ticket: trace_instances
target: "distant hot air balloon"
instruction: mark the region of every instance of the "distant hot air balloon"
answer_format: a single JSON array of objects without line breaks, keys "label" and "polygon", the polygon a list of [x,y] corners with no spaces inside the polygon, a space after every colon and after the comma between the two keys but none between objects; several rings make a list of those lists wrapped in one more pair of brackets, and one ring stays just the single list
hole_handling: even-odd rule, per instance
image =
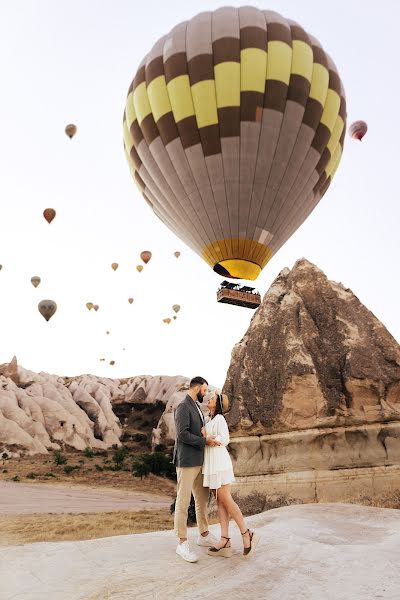
[{"label": "distant hot air balloon", "polygon": [[163,321],[164,323],[169,324],[171,323],[171,319],[169,318],[164,318]]},{"label": "distant hot air balloon", "polygon": [[71,139],[73,138],[77,131],[77,129],[76,125],[72,124],[68,124],[65,128],[65,132],[67,136]]},{"label": "distant hot air balloon", "polygon": [[143,270],[143,266],[142,265],[138,265],[136,268],[139,273]]},{"label": "distant hot air balloon", "polygon": [[132,298],[128,298],[128,301],[131,305],[133,303],[134,299]]},{"label": "distant hot air balloon", "polygon": [[102,361],[105,361],[105,358],[101,358],[98,360]]},{"label": "distant hot air balloon", "polygon": [[178,313],[180,309],[181,308],[179,304],[174,304],[172,307],[173,311],[176,313]]},{"label": "distant hot air balloon", "polygon": [[32,285],[36,288],[40,284],[41,280],[40,277],[36,276],[33,276],[31,279],[31,281]]},{"label": "distant hot air balloon", "polygon": [[3,266],[1,264],[0,266],[0,270],[2,270]]},{"label": "distant hot air balloon", "polygon": [[106,331],[106,334],[109,335],[110,333],[110,331]]},{"label": "distant hot air balloon", "polygon": [[179,251],[175,251],[177,252],[174,252],[174,256],[177,258],[179,258],[181,253]]},{"label": "distant hot air balloon", "polygon": [[56,215],[56,211],[52,208],[47,208],[43,211],[43,215],[47,222],[50,224],[55,217]]},{"label": "distant hot air balloon", "polygon": [[140,255],[141,260],[146,264],[149,262],[152,256],[152,253],[149,251],[142,251]]},{"label": "distant hot air balloon", "polygon": [[99,305],[94,305],[93,307],[96,312],[98,311],[99,307]]},{"label": "distant hot air balloon", "polygon": [[88,302],[87,304],[86,302],[86,307],[87,307],[89,311],[94,308],[94,304],[92,302]]},{"label": "distant hot air balloon", "polygon": [[114,364],[115,366],[115,361],[113,360],[111,360],[109,364],[113,366]]},{"label": "distant hot air balloon", "polygon": [[173,315],[173,319],[176,320],[177,318],[177,316],[175,315]]},{"label": "distant hot air balloon", "polygon": [[368,129],[367,123],[364,121],[361,120],[353,122],[349,128],[349,135],[354,139],[361,141],[362,139],[365,135]]},{"label": "distant hot air balloon", "polygon": [[119,264],[115,262],[111,264],[111,266],[114,271],[116,271],[118,268]]},{"label": "distant hot air balloon", "polygon": [[145,199],[157,217],[198,254],[221,276],[254,280],[274,255],[306,219],[326,192],[340,162],[346,129],[346,104],[343,86],[335,65],[316,39],[297,24],[272,11],[246,7],[224,7],[202,13],[176,26],[153,46],[142,61],[129,88],[124,116],[124,141],[127,159],[134,179]]},{"label": "distant hot air balloon", "polygon": [[45,299],[45,300],[40,301],[38,305],[38,309],[41,314],[46,320],[47,322],[53,316],[57,309],[57,304],[52,300]]}]

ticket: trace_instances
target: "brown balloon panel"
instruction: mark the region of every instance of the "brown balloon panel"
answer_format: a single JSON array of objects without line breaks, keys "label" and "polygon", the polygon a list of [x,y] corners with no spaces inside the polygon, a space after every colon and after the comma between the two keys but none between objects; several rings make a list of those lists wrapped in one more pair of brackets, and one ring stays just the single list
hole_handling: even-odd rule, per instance
[{"label": "brown balloon panel", "polygon": [[307,218],[326,192],[340,163],[346,129],[346,104],[343,86],[335,65],[318,41],[300,26],[275,12],[247,6],[239,8],[224,7],[211,12],[204,12],[175,27],[152,47],[140,64],[128,92],[123,123],[125,153],[134,181],[154,213],[168,228],[206,261],[212,269],[225,277],[255,280],[272,257]]}]

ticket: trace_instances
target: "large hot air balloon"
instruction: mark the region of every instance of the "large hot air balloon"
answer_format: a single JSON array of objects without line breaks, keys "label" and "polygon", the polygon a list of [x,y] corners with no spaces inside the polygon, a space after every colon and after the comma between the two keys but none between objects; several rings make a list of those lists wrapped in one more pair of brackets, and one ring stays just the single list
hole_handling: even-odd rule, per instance
[{"label": "large hot air balloon", "polygon": [[40,277],[36,276],[33,276],[31,279],[31,281],[32,285],[36,288],[40,284],[41,280]]},{"label": "large hot air balloon", "polygon": [[361,141],[362,139],[365,135],[368,129],[367,123],[364,121],[361,120],[353,122],[349,128],[349,135],[354,139]]},{"label": "large hot air balloon", "polygon": [[133,303],[134,299],[130,297],[129,299],[128,297],[128,301],[131,305]]},{"label": "large hot air balloon", "polygon": [[52,208],[47,208],[43,211],[43,215],[47,222],[50,224],[55,217],[56,215],[56,211]]},{"label": "large hot air balloon", "polygon": [[138,265],[136,268],[139,273],[143,270],[143,265]]},{"label": "large hot air balloon", "polygon": [[175,251],[174,254],[175,257],[178,258],[179,258],[181,253],[179,251]]},{"label": "large hot air balloon", "polygon": [[140,255],[141,260],[146,264],[149,262],[152,256],[152,253],[149,251],[142,251]]},{"label": "large hot air balloon", "polygon": [[179,304],[174,304],[172,307],[173,311],[176,313],[178,313],[180,309],[181,308]]},{"label": "large hot air balloon", "polygon": [[114,262],[114,263],[111,264],[112,269],[115,271],[118,269],[119,264]]},{"label": "large hot air balloon", "polygon": [[38,309],[41,314],[46,320],[47,322],[53,316],[57,309],[57,303],[52,300],[45,299],[38,303]]},{"label": "large hot air balloon", "polygon": [[211,12],[204,12],[175,27],[157,42],[141,62],[129,89],[124,116],[124,144],[131,172],[145,199],[157,216],[211,266],[217,273],[226,277],[256,279],[261,270],[308,216],[328,189],[340,161],[346,128],[346,107],[344,91],[337,69],[318,41],[298,24],[276,13],[247,6],[239,8],[224,7]]},{"label": "large hot air balloon", "polygon": [[72,124],[68,124],[65,128],[65,132],[67,136],[71,139],[73,138],[77,131],[77,129],[76,125]]}]

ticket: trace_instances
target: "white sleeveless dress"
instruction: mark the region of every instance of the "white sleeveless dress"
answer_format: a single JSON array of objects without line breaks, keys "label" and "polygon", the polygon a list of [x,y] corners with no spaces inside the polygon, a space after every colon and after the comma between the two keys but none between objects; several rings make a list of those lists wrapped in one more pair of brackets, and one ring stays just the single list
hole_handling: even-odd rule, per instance
[{"label": "white sleeveless dress", "polygon": [[221,446],[211,447],[206,445],[205,448],[204,459],[202,471],[203,475],[203,486],[213,489],[217,489],[224,485],[229,484],[235,481],[231,457],[226,447],[230,443],[229,430],[225,418],[220,413],[206,423],[205,428],[207,436],[215,436],[217,441],[221,442]]}]

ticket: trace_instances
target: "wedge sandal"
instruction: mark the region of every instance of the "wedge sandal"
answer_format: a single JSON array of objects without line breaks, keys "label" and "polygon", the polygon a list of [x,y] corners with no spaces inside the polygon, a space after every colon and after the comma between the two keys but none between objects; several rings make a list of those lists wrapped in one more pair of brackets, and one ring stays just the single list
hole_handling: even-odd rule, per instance
[{"label": "wedge sandal", "polygon": [[232,557],[233,552],[231,547],[227,547],[227,543],[231,540],[225,536],[220,537],[227,540],[224,545],[224,546],[218,549],[219,548],[212,547],[208,548],[207,553],[210,556],[216,556],[228,558]]},{"label": "wedge sandal", "polygon": [[244,532],[240,534],[243,536],[247,534],[248,533],[249,533],[250,541],[250,545],[248,548],[244,548],[243,551],[243,556],[247,558],[251,556],[254,553],[257,546],[260,540],[260,536],[255,532],[248,529]]}]

